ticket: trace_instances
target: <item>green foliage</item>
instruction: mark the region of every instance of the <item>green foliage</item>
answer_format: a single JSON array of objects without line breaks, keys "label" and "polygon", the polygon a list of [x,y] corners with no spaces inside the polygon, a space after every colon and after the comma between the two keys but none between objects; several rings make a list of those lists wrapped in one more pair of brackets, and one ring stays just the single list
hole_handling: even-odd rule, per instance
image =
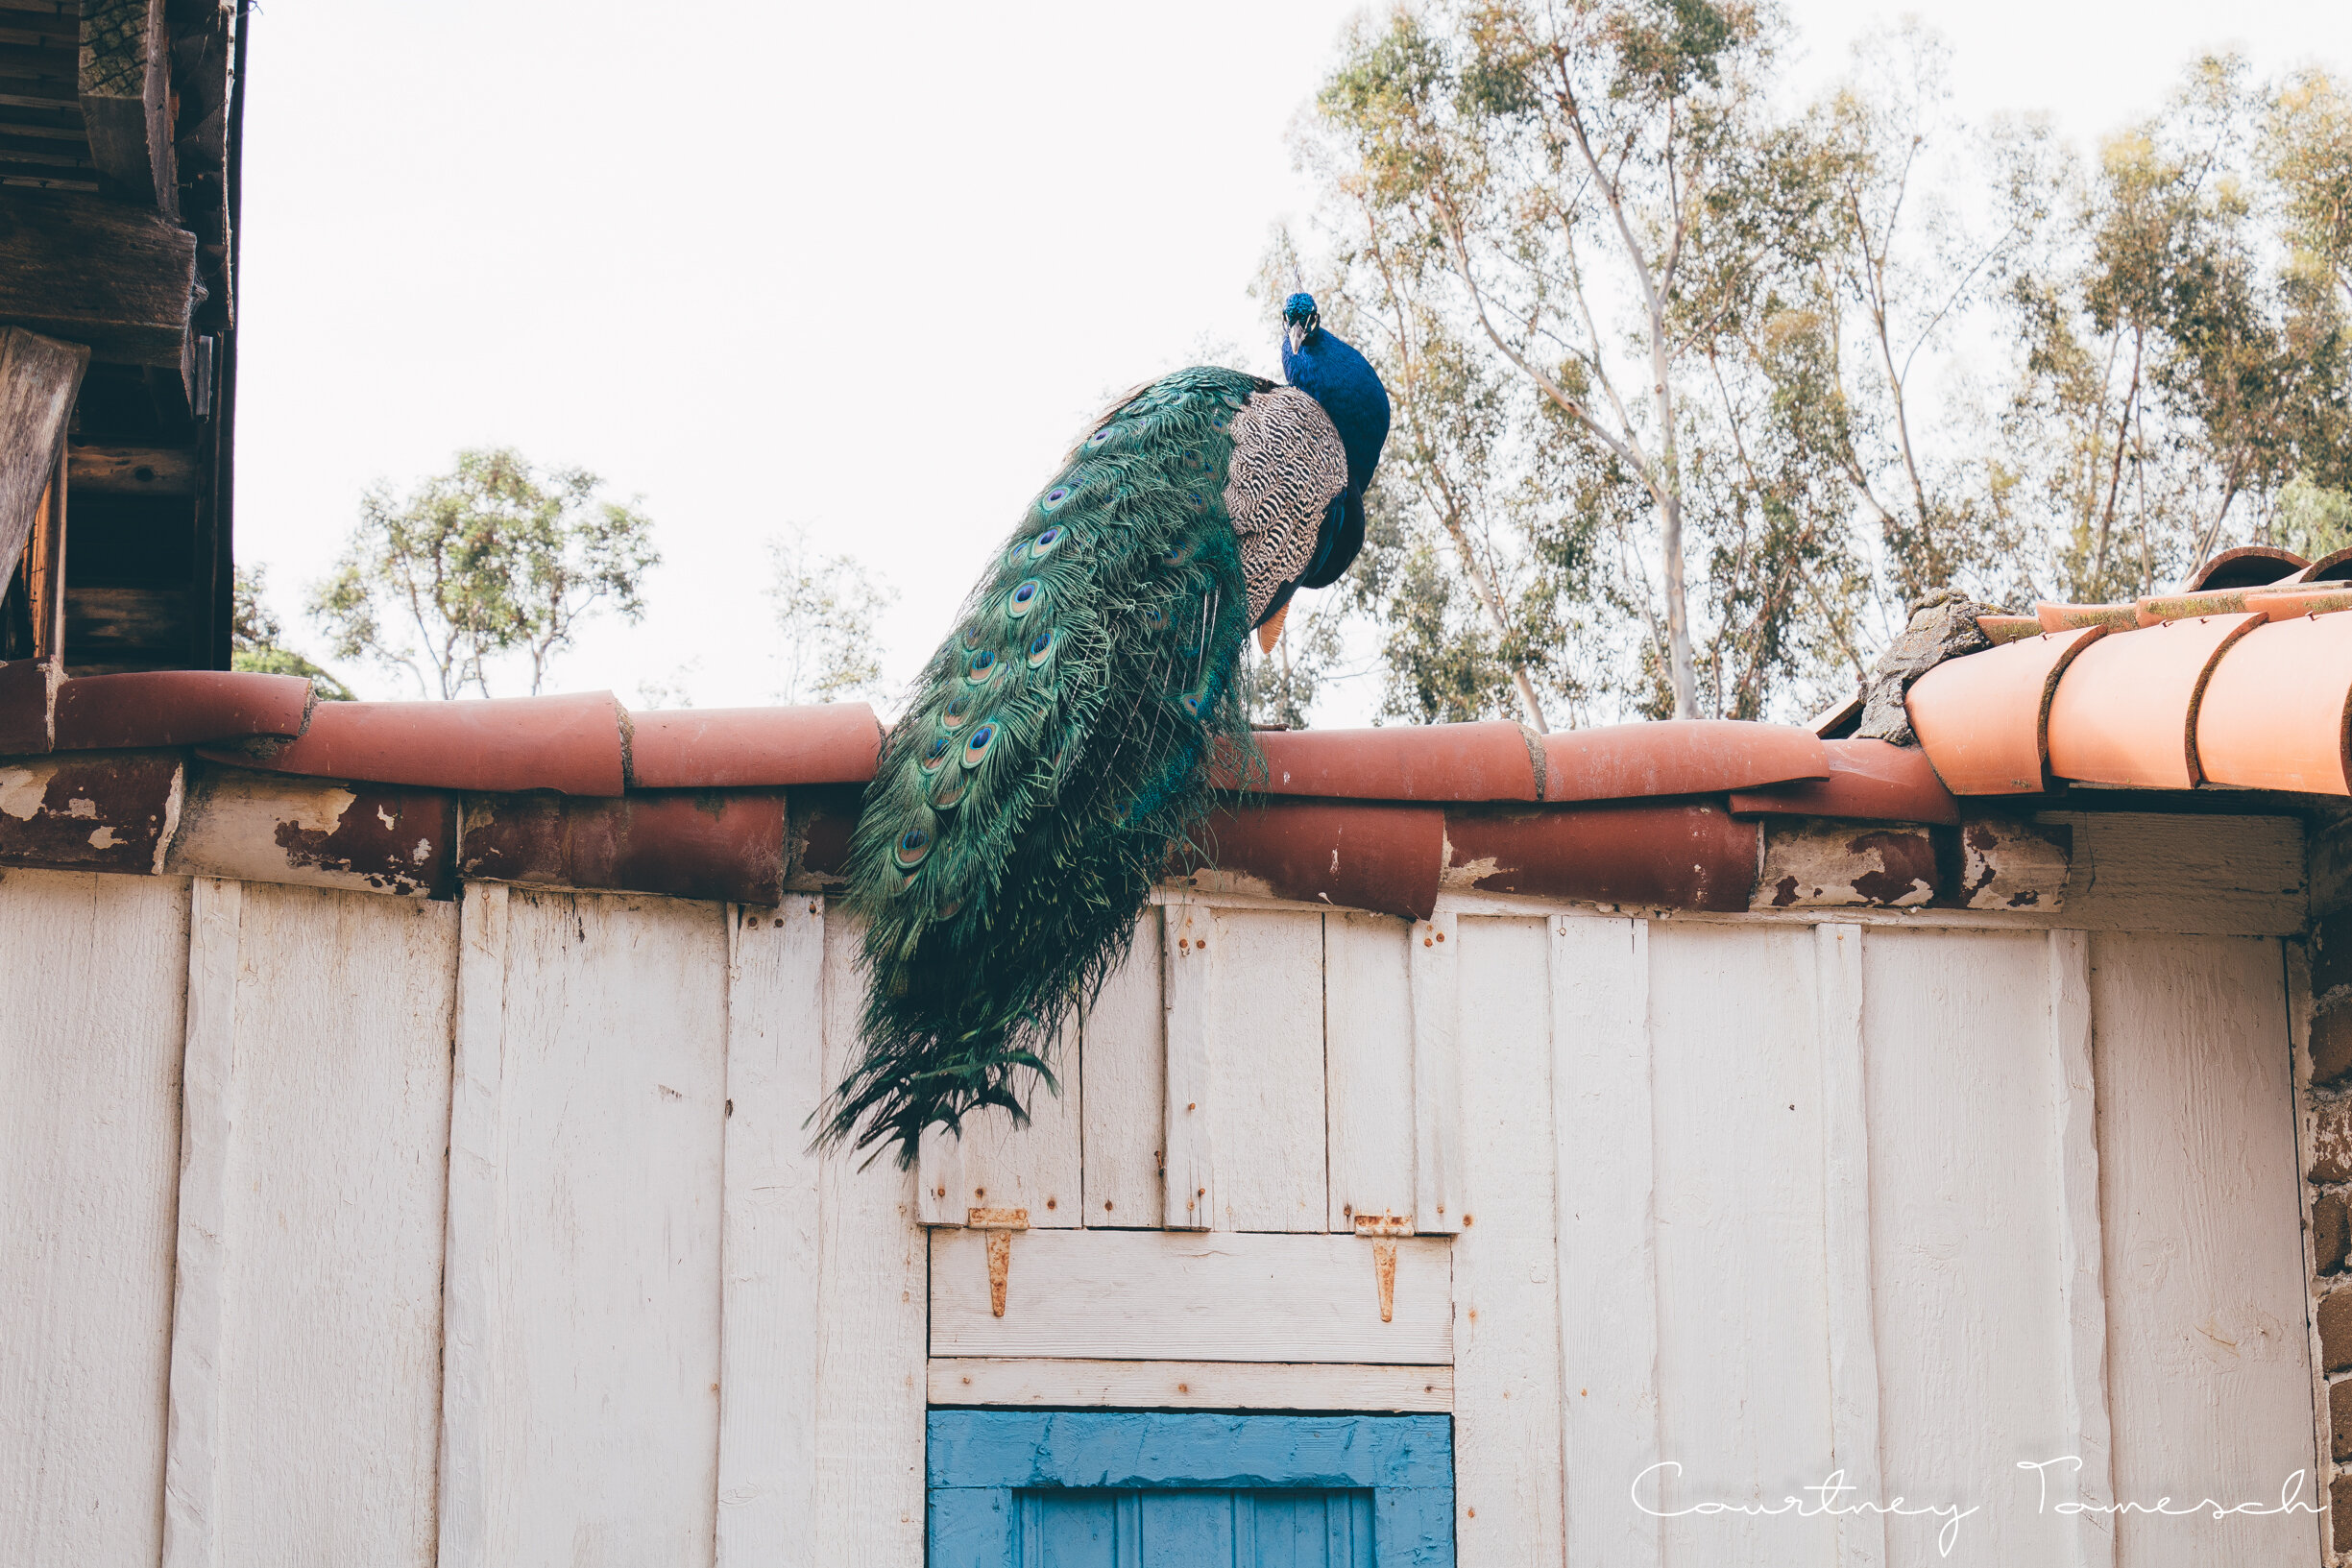
[{"label": "green foliage", "polygon": [[[1976,133],[1949,115],[1944,47],[1915,23],[1863,43],[1846,78],[1794,115],[1772,108],[1773,70],[1791,35],[1774,9],[1705,0],[1429,0],[1360,25],[1343,45],[1300,150],[1322,185],[1325,255],[1316,292],[1382,371],[1397,411],[1381,484],[1391,519],[1286,681],[1310,687],[1369,647],[1384,668],[1383,712],[1397,716],[1796,715],[1850,689],[1920,595],[1945,586],[2022,609],[2040,596],[2101,599],[2156,591],[2229,543],[2335,538],[2330,497],[2352,490],[2352,96],[2316,68],[2264,84],[2233,58],[2199,60],[2162,112],[2109,138],[2086,163],[2030,121]],[[1286,235],[1268,261],[1269,302],[1299,269]]]},{"label": "green foliage", "polygon": [[1024,1119],[1019,1091],[1033,1074],[1052,1088],[1051,1048],[1073,1004],[1093,995],[1126,953],[1152,883],[1208,811],[1211,747],[1238,764],[1254,755],[1236,668],[1249,616],[1237,540],[1222,500],[1231,450],[1230,417],[1262,383],[1235,372],[1195,368],[1164,378],[1128,399],[1083,441],[995,556],[956,630],[932,657],[878,765],[852,840],[849,904],[867,922],[862,954],[870,977],[861,1062],[823,1110],[823,1140],[890,1147],[911,1165],[922,1130],[993,1104]]},{"label": "green foliage", "polygon": [[606,608],[634,622],[643,616],[642,581],[661,558],[651,540],[652,520],[640,509],[599,497],[602,480],[581,469],[538,470],[512,448],[462,450],[451,472],[428,479],[401,498],[380,482],[362,498],[360,519],[333,574],[312,591],[311,615],[329,632],[335,655],[410,670],[426,695],[449,700],[470,688],[488,696],[494,659],[509,653],[528,658],[531,692],[540,691],[553,658],[571,645],[583,619]]},{"label": "green foliage", "polygon": [[266,601],[266,567],[257,564],[235,568],[232,590],[231,668],[240,671],[295,675],[311,679],[316,695],[323,700],[351,701],[356,695],[337,678],[303,655],[285,646],[282,625]]},{"label": "green foliage", "polygon": [[786,703],[819,702],[878,695],[882,675],[874,624],[899,597],[896,590],[875,577],[871,568],[848,556],[821,556],[811,550],[804,531],[793,527],[767,540],[771,575],[766,592],[776,616],[782,669],[778,699]]}]

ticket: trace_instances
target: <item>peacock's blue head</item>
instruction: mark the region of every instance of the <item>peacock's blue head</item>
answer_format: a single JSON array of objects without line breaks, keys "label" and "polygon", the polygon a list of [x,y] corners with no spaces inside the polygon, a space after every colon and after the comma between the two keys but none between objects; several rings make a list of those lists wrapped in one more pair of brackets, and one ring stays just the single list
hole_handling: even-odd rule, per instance
[{"label": "peacock's blue head", "polygon": [[1382,451],[1391,420],[1390,399],[1379,378],[1361,352],[1321,326],[1320,313],[1312,295],[1299,291],[1289,296],[1284,304],[1283,370],[1290,384],[1312,395],[1330,417],[1348,452],[1348,490],[1360,497],[1372,476]]},{"label": "peacock's blue head", "polygon": [[1364,495],[1379,461],[1391,422],[1391,401],[1378,376],[1360,351],[1321,326],[1316,302],[1309,294],[1298,291],[1285,300],[1282,363],[1288,383],[1315,398],[1332,421],[1347,455],[1346,488],[1334,499],[1320,535],[1317,554],[1298,583],[1306,588],[1321,588],[1337,579],[1358,553],[1365,532]]}]

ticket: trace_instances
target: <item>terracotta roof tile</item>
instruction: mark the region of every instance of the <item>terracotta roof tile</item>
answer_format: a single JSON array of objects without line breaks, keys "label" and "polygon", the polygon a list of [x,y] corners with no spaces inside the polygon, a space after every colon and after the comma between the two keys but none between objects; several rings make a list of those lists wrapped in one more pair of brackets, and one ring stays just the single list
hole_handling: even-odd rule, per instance
[{"label": "terracotta roof tile", "polygon": [[183,764],[181,753],[165,751],[55,755],[0,760],[0,863],[49,869],[153,874],[158,871],[179,819],[182,799]]},{"label": "terracotta roof tile", "polygon": [[1955,825],[1961,820],[1957,801],[1945,786],[1923,752],[1874,739],[1825,740],[1831,771],[1827,779],[1803,781],[1731,793],[1730,808],[1735,815],[1802,815],[1853,820]]},{"label": "terracotta roof tile", "polygon": [[[1405,725],[1365,729],[1262,732],[1257,736],[1266,760],[1266,776],[1256,784],[1266,794],[1342,799],[1415,801],[1534,801],[1539,799],[1534,756],[1528,733],[1513,722],[1491,721],[1439,726]],[[1225,776],[1229,784],[1241,782],[1229,768]]]},{"label": "terracotta roof tile", "polygon": [[2224,550],[2212,557],[2183,587],[2187,591],[2242,588],[2276,582],[2295,573],[2309,565],[2302,557],[2289,550],[2263,545],[2249,545]]},{"label": "terracotta roof tile", "polygon": [[2301,585],[2324,583],[2342,583],[2352,579],[2352,545],[2321,557],[2303,569],[2271,586]]},{"label": "terracotta roof tile", "polygon": [[624,790],[623,712],[608,691],[571,695],[465,701],[319,704],[303,736],[265,757],[205,751],[238,765],[307,776],[502,793],[545,788],[574,795],[618,796]]},{"label": "terracotta roof tile", "polygon": [[870,780],[880,753],[884,731],[872,709],[861,702],[795,707],[663,711],[631,713],[630,784],[643,788],[730,788],[856,783]]},{"label": "terracotta roof tile", "polygon": [[1977,629],[1995,644],[2019,640],[2037,635],[2046,629],[2037,616],[1999,615],[1989,615],[1976,616]]},{"label": "terracotta roof tile", "polygon": [[166,873],[444,898],[453,890],[457,797],[447,792],[392,785],[318,781],[215,766],[193,769],[179,830],[162,867]]},{"label": "terracotta roof tile", "polygon": [[24,756],[44,754],[51,750],[56,668],[43,661],[26,659],[0,663],[0,756]]},{"label": "terracotta roof tile", "polygon": [[2247,592],[2247,608],[2261,610],[2272,621],[2291,619],[2300,615],[2329,614],[2352,608],[2352,585],[2332,582],[2299,586],[2276,586]]},{"label": "terracotta roof tile", "polygon": [[1215,810],[1197,838],[1217,870],[1260,880],[1273,896],[1426,919],[1434,911],[1446,845],[1446,813],[1433,807],[1286,800],[1272,800]]},{"label": "terracotta roof tile", "polygon": [[461,874],[473,878],[773,905],[782,898],[787,870],[786,798],[779,790],[729,792],[668,792],[614,799],[561,799],[541,794],[469,802],[458,856]]},{"label": "terracotta roof tile", "polygon": [[2066,666],[2079,652],[2108,633],[2104,625],[2093,624],[1995,647],[1940,663],[1918,678],[1906,695],[1906,708],[1921,746],[1947,787],[1956,795],[2040,793],[2049,787],[2047,728],[2049,706]]},{"label": "terracotta roof tile", "polygon": [[1746,908],[1758,875],[1761,839],[1757,823],[1737,821],[1714,804],[1626,803],[1562,810],[1494,808],[1447,812],[1447,884],[1484,891],[1645,906],[1729,911]]},{"label": "terracotta roof tile", "polygon": [[310,681],[301,677],[250,672],[185,670],[88,676],[65,680],[57,689],[54,746],[58,750],[168,747],[233,741],[250,737],[291,739],[301,735],[312,699]]},{"label": "terracotta roof tile", "polygon": [[2187,789],[2200,782],[2195,742],[2196,718],[2208,679],[2235,641],[2265,623],[2259,612],[2171,620],[2125,635],[2108,635],[2083,649],[2064,669],[2049,709],[2047,747],[2050,772],[2068,780],[2145,787]]},{"label": "terracotta roof tile", "polygon": [[2241,639],[2212,671],[2197,717],[2197,753],[2206,781],[2242,787],[2336,794],[2352,793],[2352,773],[2347,772],[2347,723],[2352,721],[2352,613],[2292,617],[2263,626]]},{"label": "terracotta roof tile", "polygon": [[2141,624],[2135,604],[2060,604],[2045,602],[2036,605],[2036,617],[2043,630],[2049,632],[2064,632],[2089,627],[2097,627],[2111,630],[2130,630]]},{"label": "terracotta roof tile", "polygon": [[1545,802],[1592,801],[1714,793],[1803,779],[1825,779],[1831,771],[1822,738],[1803,727],[1727,720],[1686,720],[1612,726],[1552,734],[1541,738],[1546,764],[1542,797]]}]

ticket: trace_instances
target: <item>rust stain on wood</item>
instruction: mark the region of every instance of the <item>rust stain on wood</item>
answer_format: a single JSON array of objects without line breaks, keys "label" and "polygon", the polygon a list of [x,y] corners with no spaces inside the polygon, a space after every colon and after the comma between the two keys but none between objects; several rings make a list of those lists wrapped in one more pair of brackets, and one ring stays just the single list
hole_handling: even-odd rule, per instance
[{"label": "rust stain on wood", "polygon": [[1395,1267],[1396,1264],[1396,1242],[1393,1240],[1378,1240],[1373,1242],[1373,1257],[1380,1307],[1380,1316],[1383,1323],[1393,1322]]}]

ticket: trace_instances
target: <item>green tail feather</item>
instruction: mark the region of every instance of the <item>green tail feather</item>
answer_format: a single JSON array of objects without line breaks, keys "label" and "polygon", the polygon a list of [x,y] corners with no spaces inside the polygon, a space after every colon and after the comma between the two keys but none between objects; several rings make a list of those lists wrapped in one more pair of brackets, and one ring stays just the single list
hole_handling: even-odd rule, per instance
[{"label": "green tail feather", "polygon": [[826,1106],[820,1142],[896,1146],[901,1164],[912,1164],[921,1131],[994,1104],[1026,1121],[1016,1084],[1026,1071],[1057,1091],[1046,1051],[1072,1005],[1091,998],[1123,958],[1172,844],[1200,821],[1212,800],[1205,762],[1220,741],[1255,756],[1234,674],[1249,621],[1238,544],[1224,504],[1233,414],[1268,383],[1235,372],[1201,367],[1169,375],[1131,398],[1079,446],[968,601],[958,628],[930,662],[870,783],[851,851],[849,903],[867,921],[863,959],[869,982],[861,1060]]}]

